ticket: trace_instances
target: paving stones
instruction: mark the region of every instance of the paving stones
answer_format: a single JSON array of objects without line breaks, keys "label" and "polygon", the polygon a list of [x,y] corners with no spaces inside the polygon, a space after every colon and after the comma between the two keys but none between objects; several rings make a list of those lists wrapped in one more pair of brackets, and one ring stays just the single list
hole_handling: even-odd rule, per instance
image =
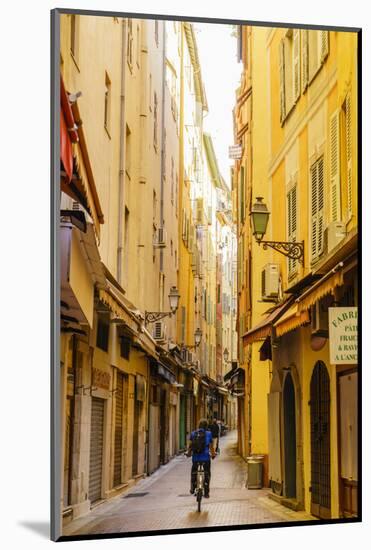
[{"label": "paving stones", "polygon": [[[247,465],[236,453],[236,433],[232,432],[221,439],[221,455],[212,462],[211,469],[210,499],[203,499],[201,513],[197,513],[195,496],[189,494],[191,461],[184,456],[177,456],[168,464],[162,467],[153,475],[138,482],[132,490],[124,496],[115,497],[95,508],[91,513],[68,524],[64,530],[64,535],[98,534],[195,528],[212,526],[251,525],[265,523],[277,523],[315,519],[307,513],[290,510],[268,498],[268,489],[252,490],[245,489]],[[131,498],[140,495],[144,498]]]}]

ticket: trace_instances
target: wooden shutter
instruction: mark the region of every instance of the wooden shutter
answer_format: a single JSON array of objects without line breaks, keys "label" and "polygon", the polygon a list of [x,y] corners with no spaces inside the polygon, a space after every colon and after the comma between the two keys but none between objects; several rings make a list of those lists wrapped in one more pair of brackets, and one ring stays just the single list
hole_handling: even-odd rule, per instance
[{"label": "wooden shutter", "polygon": [[300,95],[300,36],[300,30],[297,29],[293,31],[293,85],[294,103],[296,103]]},{"label": "wooden shutter", "polygon": [[308,46],[308,30],[301,30],[302,46],[302,84],[303,94],[308,86],[309,74],[309,69]]},{"label": "wooden shutter", "polygon": [[241,223],[244,223],[245,215],[245,176],[244,171],[245,171],[243,166],[241,166],[240,171],[240,219]]},{"label": "wooden shutter", "polygon": [[329,51],[329,32],[327,31],[320,31],[320,60],[322,64],[323,62],[327,56]]},{"label": "wooden shutter", "polygon": [[352,172],[351,135],[351,108],[350,95],[348,94],[345,100],[345,134],[346,156],[346,176],[347,198],[347,209],[349,214],[353,213],[352,212]]},{"label": "wooden shutter", "polygon": [[279,58],[280,80],[280,119],[281,125],[285,119],[286,115],[286,108],[285,85],[285,53],[284,40],[282,39],[280,43],[279,50]]},{"label": "wooden shutter", "polygon": [[337,110],[330,118],[330,200],[331,208],[330,217],[331,221],[339,221],[341,217],[340,182],[340,165],[339,142],[339,114]]},{"label": "wooden shutter", "polygon": [[323,156],[311,166],[311,257],[312,261],[319,257],[323,251],[324,239],[323,240],[324,228],[324,171]]},{"label": "wooden shutter", "polygon": [[186,319],[186,308],[187,307],[183,306],[181,308],[181,342],[184,343],[185,341],[185,337]]},{"label": "wooden shutter", "polygon": [[[297,185],[295,184],[290,190],[287,195],[287,203],[288,219],[287,217],[288,225],[288,240],[291,242],[295,242],[297,238]],[[289,274],[293,273],[297,267],[297,260],[289,258],[288,261],[288,268]]]}]

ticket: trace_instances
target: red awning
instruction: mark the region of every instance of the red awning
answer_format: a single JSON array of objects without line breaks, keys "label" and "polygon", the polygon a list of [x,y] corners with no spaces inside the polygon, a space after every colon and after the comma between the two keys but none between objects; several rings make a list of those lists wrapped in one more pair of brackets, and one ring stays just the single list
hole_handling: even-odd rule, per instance
[{"label": "red awning", "polygon": [[72,143],[78,142],[78,134],[71,106],[64,85],[62,77],[60,79],[60,158],[68,178],[68,183],[71,181],[73,172],[73,158]]}]

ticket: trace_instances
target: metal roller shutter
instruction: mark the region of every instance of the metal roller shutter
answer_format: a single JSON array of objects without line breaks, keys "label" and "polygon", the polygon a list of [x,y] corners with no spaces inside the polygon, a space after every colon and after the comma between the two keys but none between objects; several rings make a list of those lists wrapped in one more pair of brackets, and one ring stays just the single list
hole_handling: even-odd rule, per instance
[{"label": "metal roller shutter", "polygon": [[103,449],[103,437],[104,415],[104,401],[103,399],[92,397],[91,422],[90,455],[89,482],[89,498],[92,504],[93,503],[101,498],[102,484]]},{"label": "metal roller shutter", "polygon": [[123,429],[123,381],[124,377],[121,373],[117,373],[117,387],[116,396],[115,419],[115,434],[114,457],[114,486],[120,485],[122,481],[121,477],[122,469],[122,451]]}]

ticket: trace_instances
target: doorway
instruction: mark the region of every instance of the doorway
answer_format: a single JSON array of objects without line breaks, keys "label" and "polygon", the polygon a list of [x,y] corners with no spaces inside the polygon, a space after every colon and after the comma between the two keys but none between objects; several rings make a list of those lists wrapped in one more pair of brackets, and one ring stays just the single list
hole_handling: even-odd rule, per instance
[{"label": "doorway", "polygon": [[295,390],[291,373],[288,373],[285,379],[283,395],[284,423],[284,454],[285,458],[284,469],[285,473],[284,484],[285,497],[289,498],[296,498],[296,445],[296,418],[295,395]]},{"label": "doorway", "polygon": [[318,361],[315,365],[312,375],[310,386],[310,414],[311,436],[311,513],[315,516],[320,518],[327,519],[331,517],[331,496],[330,473],[330,382],[328,372],[326,366],[322,361]]}]

